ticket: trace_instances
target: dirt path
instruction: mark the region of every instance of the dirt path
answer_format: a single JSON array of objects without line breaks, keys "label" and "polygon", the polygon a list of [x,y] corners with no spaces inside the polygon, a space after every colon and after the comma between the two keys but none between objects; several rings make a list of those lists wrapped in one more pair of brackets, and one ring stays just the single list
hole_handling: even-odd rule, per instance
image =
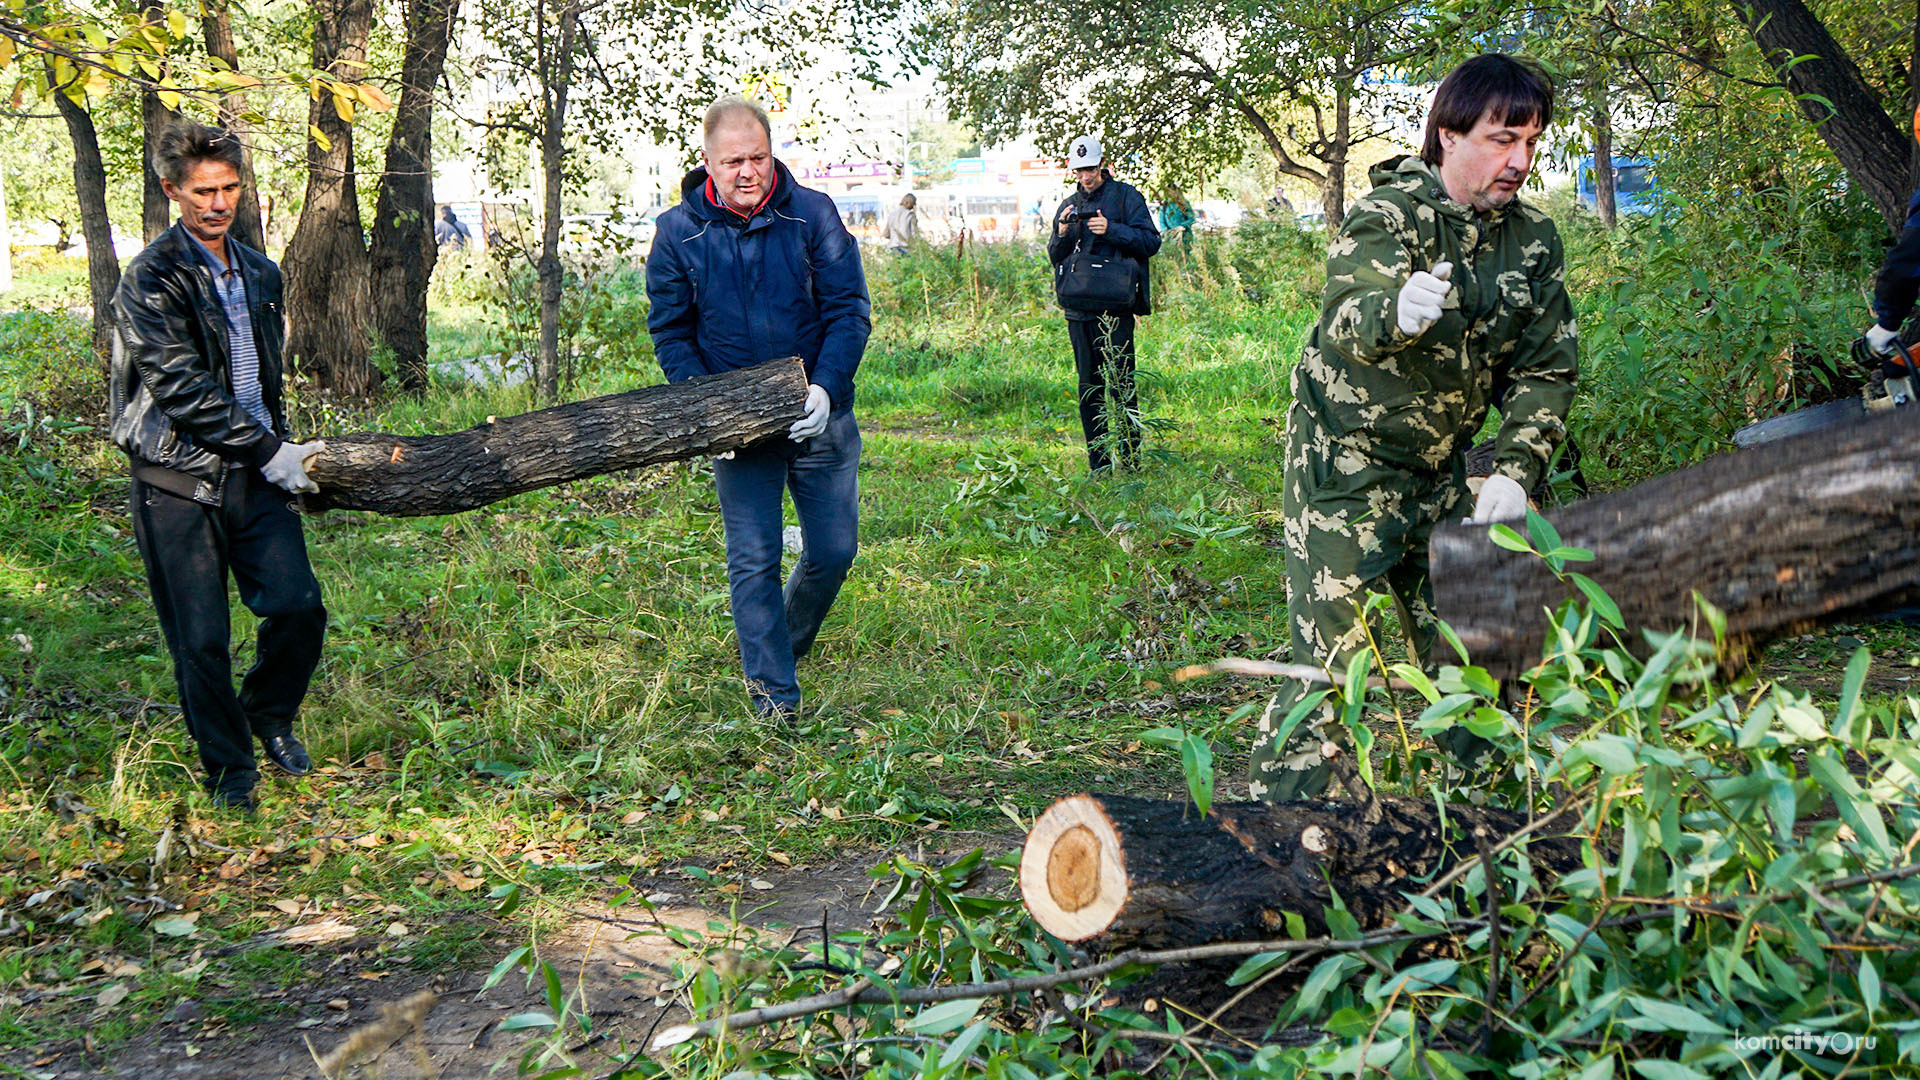
[{"label": "dirt path", "polygon": [[[195,1002],[181,1002],[166,1019],[108,1053],[90,1055],[76,1042],[10,1058],[10,1064],[35,1080],[309,1080],[322,1076],[314,1056],[328,1054],[358,1033],[368,1048],[363,1063],[329,1078],[378,1077],[382,1080],[447,1080],[485,1076],[500,1062],[504,1076],[543,1033],[497,1030],[502,1019],[547,1005],[542,982],[514,973],[490,990],[479,990],[490,969],[398,973],[372,982],[358,976],[352,954],[343,953],[326,972],[282,995],[282,1015],[242,1029],[204,1021]],[[537,943],[540,957],[555,967],[576,1009],[584,1007],[592,1016],[593,1036],[569,1038],[567,1050],[587,1075],[602,1075],[622,1055],[644,1045],[651,1030],[686,1019],[674,993],[673,968],[688,952],[668,937],[668,926],[715,941],[767,930],[802,942],[817,939],[823,915],[832,934],[867,925],[881,897],[866,869],[882,856],[862,852],[830,864],[761,877],[772,888],[740,891],[726,904],[694,902],[686,879],[634,880],[635,893],[652,899],[658,924],[639,906],[578,905],[565,910],[571,922]],[[387,1007],[424,989],[439,996],[417,1032],[392,1042],[369,1031]],[[517,943],[502,941],[500,956]]]}]

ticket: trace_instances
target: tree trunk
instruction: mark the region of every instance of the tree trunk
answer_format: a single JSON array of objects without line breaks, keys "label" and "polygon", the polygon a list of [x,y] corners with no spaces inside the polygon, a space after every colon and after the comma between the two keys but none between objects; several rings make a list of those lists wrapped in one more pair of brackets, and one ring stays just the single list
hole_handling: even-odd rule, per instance
[{"label": "tree trunk", "polygon": [[[246,102],[244,93],[236,89],[223,96],[219,112],[219,124],[233,134],[242,147],[241,192],[229,233],[246,245],[260,251],[265,251],[265,238],[251,150],[251,127],[245,118]],[[232,33],[229,0],[204,0],[204,27],[208,54],[227,65],[228,71],[241,71]]]},{"label": "tree trunk", "polygon": [[1352,98],[1351,84],[1341,81],[1335,88],[1335,136],[1326,161],[1326,178],[1323,190],[1323,206],[1328,235],[1336,234],[1343,223],[1346,165],[1350,150]]},{"label": "tree trunk", "polygon": [[551,75],[543,87],[544,101],[540,144],[544,183],[542,246],[537,265],[540,296],[540,338],[536,372],[536,390],[541,401],[557,401],[559,388],[559,311],[564,274],[557,251],[560,236],[564,149],[564,124],[573,63],[574,45],[580,14],[580,0],[565,0],[561,11],[556,46],[540,70]]},{"label": "tree trunk", "polygon": [[1591,89],[1591,104],[1594,129],[1593,166],[1597,213],[1604,228],[1611,230],[1617,226],[1617,197],[1613,164],[1611,119],[1606,70],[1602,67],[1596,69]]},{"label": "tree trunk", "polygon": [[12,235],[10,219],[7,211],[4,169],[0,169],[0,297],[13,289],[13,276],[10,239]]},{"label": "tree trunk", "polygon": [[1907,141],[1855,64],[1816,15],[1800,0],[1742,0],[1734,4],[1769,64],[1795,96],[1800,111],[1815,127],[1847,172],[1880,211],[1891,228],[1898,231],[1904,221],[1910,156]]},{"label": "tree trunk", "polygon": [[[1903,602],[1920,584],[1920,431],[1909,408],[1863,418],[1860,422],[1717,457],[1703,464],[1546,514],[1565,545],[1592,551],[1594,561],[1567,565],[1597,582],[1617,604],[1627,627],[1626,643],[1644,652],[1641,629],[1710,633],[1691,596],[1696,591],[1725,614],[1731,659],[1776,637]],[[1489,541],[1487,526],[1443,525],[1434,531],[1429,551],[1438,612],[1459,634],[1472,662],[1503,678],[1525,671],[1541,658],[1549,611],[1573,594],[1536,556],[1508,552]]]},{"label": "tree trunk", "polygon": [[142,230],[144,241],[151,243],[171,225],[172,205],[161,184],[161,179],[154,168],[152,153],[160,134],[179,116],[163,104],[155,92],[144,91],[141,98],[143,139],[141,156],[142,186]]},{"label": "tree trunk", "polygon": [[451,435],[413,437],[370,432],[327,438],[325,449],[307,467],[321,492],[307,498],[307,508],[369,510],[399,516],[457,513],[516,494],[614,471],[735,450],[765,439],[786,438],[789,427],[803,415],[807,386],[803,365],[795,357],[741,370],[694,378],[677,384],[658,385],[497,420]]},{"label": "tree trunk", "polygon": [[[1397,797],[1381,798],[1381,819],[1369,826],[1356,804],[1327,800],[1276,804],[1254,803],[1217,804],[1206,818],[1188,804],[1107,795],[1080,794],[1057,801],[1036,820],[1022,851],[1018,879],[1024,902],[1042,928],[1069,943],[1098,938],[1099,949],[1167,948],[1286,935],[1286,914],[1298,915],[1310,937],[1328,933],[1323,911],[1334,902],[1334,888],[1364,930],[1386,926],[1421,882],[1523,828],[1527,821],[1508,811],[1472,806],[1448,806],[1444,823],[1430,801]],[[1579,867],[1578,843],[1560,838],[1533,841],[1528,848],[1542,876]]]},{"label": "tree trunk", "polygon": [[[173,207],[163,188],[153,164],[152,153],[162,132],[178,119],[179,114],[162,102],[157,92],[145,89],[141,94],[141,106],[143,138],[141,160],[141,170],[143,177],[142,204],[142,224],[144,241],[149,244],[172,224]],[[141,19],[148,25],[165,26],[166,10],[160,4],[148,3],[142,8]]]},{"label": "tree trunk", "polygon": [[[310,106],[309,123],[324,136],[325,144],[309,135],[307,151],[308,175],[304,207],[284,259],[288,327],[287,354],[296,365],[303,365],[321,387],[348,398],[367,399],[377,390],[381,375],[370,363],[367,330],[369,303],[368,260],[357,199],[352,126],[339,116],[335,96],[324,92]],[[356,81],[363,75],[373,0],[315,0],[314,68],[342,81]]]},{"label": "tree trunk", "polygon": [[390,351],[401,389],[416,393],[426,390],[428,380],[426,295],[438,253],[434,240],[431,133],[434,86],[440,81],[460,0],[409,0],[406,13],[406,44],[401,73],[401,91],[378,191],[370,255],[374,331]]},{"label": "tree trunk", "polygon": [[86,243],[95,354],[103,358],[110,353],[113,329],[111,301],[121,275],[106,200],[106,174],[99,147],[96,128],[89,110],[69,97],[62,88],[56,87],[51,96],[67,127],[74,154],[73,171],[83,235]]}]

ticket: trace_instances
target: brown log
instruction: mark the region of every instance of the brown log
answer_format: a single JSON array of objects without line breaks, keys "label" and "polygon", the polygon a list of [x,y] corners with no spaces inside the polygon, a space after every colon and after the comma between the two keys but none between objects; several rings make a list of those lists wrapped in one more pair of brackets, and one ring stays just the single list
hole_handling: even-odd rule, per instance
[{"label": "brown log", "polygon": [[[1630,647],[1644,648],[1640,629],[1709,633],[1691,596],[1696,592],[1724,612],[1735,655],[1780,636],[1898,604],[1920,588],[1920,417],[1909,408],[1869,416],[1854,424],[1720,456],[1694,467],[1545,514],[1565,545],[1589,550],[1595,559],[1565,567],[1594,579],[1615,601],[1631,634]],[[1430,544],[1431,570],[1439,612],[1461,638],[1471,661],[1499,677],[1511,677],[1540,661],[1548,624],[1546,613],[1574,593],[1536,557],[1494,546],[1486,526],[1437,527]]]},{"label": "brown log", "polygon": [[[1364,929],[1385,925],[1424,881],[1522,829],[1527,821],[1507,810],[1450,805],[1444,826],[1433,804],[1409,798],[1383,797],[1381,821],[1368,825],[1358,804],[1333,801],[1216,804],[1205,818],[1191,805],[1111,795],[1080,794],[1057,801],[1036,820],[1022,852],[1018,879],[1024,902],[1042,928],[1068,942],[1098,940],[1102,949],[1175,948],[1210,942],[1285,935],[1287,913],[1299,916],[1309,936],[1328,933],[1323,912],[1338,896]],[[1577,843],[1545,835],[1530,841],[1537,872],[1543,875],[1579,866]]]},{"label": "brown log", "polygon": [[307,497],[307,508],[369,510],[400,516],[455,513],[479,507],[516,494],[609,472],[736,450],[768,438],[785,438],[788,428],[803,415],[808,382],[799,359],[787,358],[744,369],[582,401],[495,420],[455,434],[422,436],[362,433],[327,438],[325,449],[307,465],[321,492]]}]

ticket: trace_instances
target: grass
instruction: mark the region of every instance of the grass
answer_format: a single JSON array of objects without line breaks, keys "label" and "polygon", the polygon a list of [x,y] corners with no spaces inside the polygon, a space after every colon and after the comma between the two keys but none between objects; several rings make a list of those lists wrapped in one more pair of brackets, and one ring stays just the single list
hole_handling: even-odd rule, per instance
[{"label": "grass", "polygon": [[[627,874],[693,865],[733,872],[966,831],[1009,835],[1057,796],[1096,785],[1170,794],[1184,790],[1177,756],[1141,742],[1157,726],[1183,726],[1218,740],[1223,783],[1240,793],[1251,726],[1225,719],[1264,691],[1249,683],[1172,684],[1172,669],[1221,655],[1265,653],[1286,641],[1278,484],[1287,373],[1317,308],[1318,243],[1251,230],[1238,242],[1201,238],[1190,259],[1157,264],[1158,312],[1139,326],[1143,409],[1157,423],[1146,471],[1117,479],[1086,479],[1065,326],[1048,301],[1045,259],[1031,250],[987,248],[965,262],[932,251],[872,265],[877,327],[858,381],[864,439],[861,556],[801,678],[814,713],[801,731],[771,733],[752,719],[741,687],[727,608],[722,528],[706,462],[684,463],[566,485],[458,516],[412,520],[336,512],[308,521],[308,545],[331,612],[324,660],[298,728],[321,767],[310,778],[268,780],[257,820],[215,816],[204,801],[125,516],[122,460],[103,440],[82,327],[60,318],[18,315],[0,326],[10,386],[0,406],[0,932],[0,1045],[19,1049],[90,1033],[96,1046],[131,1037],[187,993],[239,1025],[272,1016],[277,1006],[251,990],[293,986],[324,957],[283,948],[205,962],[201,951],[323,916],[353,923],[379,943],[359,960],[373,971],[484,966],[551,908],[536,904],[497,918],[498,890],[563,902],[612,894]],[[297,400],[303,430],[447,431],[532,407],[524,388],[447,388],[364,415]],[[624,340],[584,371],[579,397],[658,380],[631,340],[633,296],[617,295],[583,317],[576,341]],[[433,355],[444,360],[500,348],[476,284],[436,284]],[[182,820],[221,847],[180,851],[156,866],[161,839]],[[97,987],[118,964],[140,967],[124,1002],[96,1006]],[[237,665],[251,663],[251,618],[235,603]],[[1875,630],[1876,652],[1913,653],[1904,631]],[[154,929],[175,907],[197,918],[180,937]]]}]

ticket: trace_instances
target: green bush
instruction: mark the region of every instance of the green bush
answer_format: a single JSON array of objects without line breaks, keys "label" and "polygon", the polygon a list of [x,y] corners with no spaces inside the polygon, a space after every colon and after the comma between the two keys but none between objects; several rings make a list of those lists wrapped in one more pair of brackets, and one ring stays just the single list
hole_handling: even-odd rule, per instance
[{"label": "green bush", "polygon": [[[1392,717],[1383,727],[1434,734],[1462,725],[1495,744],[1476,779],[1447,781],[1412,745],[1386,749],[1387,773],[1408,793],[1443,805],[1478,795],[1535,818],[1563,815],[1537,836],[1486,837],[1447,878],[1408,883],[1405,906],[1383,927],[1362,927],[1333,891],[1325,938],[1310,938],[1296,912],[1265,941],[1234,946],[1245,959],[1225,984],[1270,992],[1247,1001],[1223,1029],[1184,1006],[1133,1008],[1124,989],[1155,956],[1085,974],[1030,1007],[1000,980],[1038,980],[1088,962],[1042,930],[1001,890],[984,889],[980,850],[945,868],[898,857],[879,869],[904,905],[888,933],[755,949],[745,963],[689,968],[703,1016],[785,1002],[860,978],[891,994],[945,987],[947,1000],[807,1013],[768,1033],[676,1047],[671,1061],[636,1060],[626,1075],[716,1077],[760,1069],[775,1075],[1091,1077],[1161,1059],[1180,1077],[1375,1076],[1407,1080],[1493,1075],[1543,1080],[1699,1080],[1797,1075],[1902,1075],[1920,1046],[1911,995],[1920,992],[1920,959],[1911,947],[1920,879],[1909,857],[1920,831],[1920,706],[1871,707],[1864,702],[1868,650],[1857,650],[1831,711],[1788,689],[1731,682],[1714,659],[1726,642],[1651,635],[1651,649],[1635,648],[1611,601],[1587,583],[1592,605],[1562,608],[1544,661],[1503,693],[1482,668],[1445,667],[1434,680],[1415,666],[1366,657],[1333,700],[1356,737],[1368,711]],[[1179,756],[1202,815],[1213,768],[1206,741],[1157,730],[1146,741]],[[1562,547],[1535,515],[1531,542],[1504,529],[1507,546],[1540,550],[1560,572],[1586,554]],[[1555,880],[1528,853],[1547,834],[1577,845],[1581,859]],[[1415,686],[1405,698],[1357,689],[1374,663]]]},{"label": "green bush", "polygon": [[1591,478],[1602,487],[1618,487],[1679,468],[1730,448],[1732,433],[1752,421],[1857,391],[1860,375],[1848,363],[1848,343],[1869,317],[1856,292],[1870,254],[1871,223],[1844,200],[1766,193],[1732,206],[1701,206],[1675,196],[1658,216],[1627,216],[1611,236],[1586,215],[1575,216],[1567,232],[1569,283],[1579,308],[1583,373],[1573,423]]}]

